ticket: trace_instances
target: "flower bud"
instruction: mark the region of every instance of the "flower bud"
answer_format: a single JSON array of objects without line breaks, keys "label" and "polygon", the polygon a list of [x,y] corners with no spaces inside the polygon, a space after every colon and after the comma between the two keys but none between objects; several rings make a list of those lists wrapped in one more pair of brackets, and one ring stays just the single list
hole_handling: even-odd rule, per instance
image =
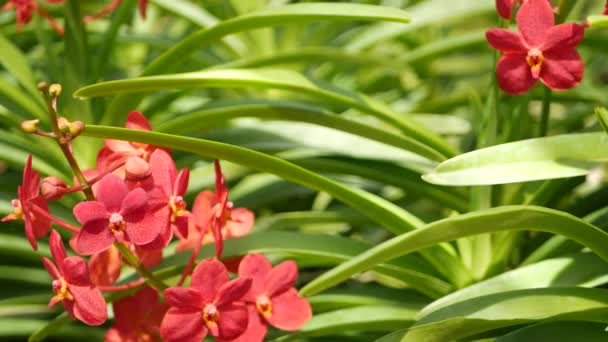
[{"label": "flower bud", "polygon": [[60,199],[67,191],[69,187],[59,178],[54,176],[50,176],[43,179],[41,183],[41,191],[42,195],[46,200],[53,201]]},{"label": "flower bud", "polygon": [[129,157],[125,164],[125,176],[126,180],[134,181],[138,181],[143,179],[149,176],[151,172],[150,166],[149,166],[148,162],[143,159],[139,157]]},{"label": "flower bud", "polygon": [[56,84],[51,84],[49,88],[49,94],[53,97],[57,97],[61,94],[62,90],[62,86],[60,84],[54,83]]},{"label": "flower bud", "polygon": [[60,131],[64,133],[69,133],[71,123],[64,117],[59,117],[57,121],[58,126]]},{"label": "flower bud", "polygon": [[83,130],[85,126],[83,122],[81,121],[74,121],[69,124],[69,132],[72,137],[75,137],[79,135]]},{"label": "flower bud", "polygon": [[46,93],[48,89],[48,83],[43,81],[41,83],[40,81],[37,85],[38,90],[43,94],[47,94]]},{"label": "flower bud", "polygon": [[41,120],[36,119],[34,120],[28,120],[21,122],[21,124],[20,125],[22,130],[26,133],[35,133],[38,129],[38,125],[40,121]]}]

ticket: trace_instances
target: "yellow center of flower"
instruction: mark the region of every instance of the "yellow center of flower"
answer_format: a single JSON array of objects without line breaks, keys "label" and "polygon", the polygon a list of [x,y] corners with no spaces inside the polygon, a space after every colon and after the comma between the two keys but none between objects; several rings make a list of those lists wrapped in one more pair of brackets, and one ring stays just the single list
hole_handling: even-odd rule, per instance
[{"label": "yellow center of flower", "polygon": [[113,213],[110,218],[109,221],[109,226],[108,226],[110,230],[115,237],[118,242],[123,242],[124,240],[124,235],[125,223],[123,217],[118,213]]},{"label": "yellow center of flower", "polygon": [[544,58],[542,53],[539,49],[535,48],[532,48],[528,53],[526,60],[531,69],[532,74],[533,78],[538,79],[540,74],[542,63],[543,65]]},{"label": "yellow center of flower", "polygon": [[169,204],[172,211],[171,215],[170,220],[173,224],[177,218],[178,217],[185,215],[186,211],[186,202],[184,201],[182,196],[172,196],[170,199]]},{"label": "yellow center of flower", "polygon": [[218,335],[215,332],[217,331],[220,314],[219,313],[216,306],[212,304],[207,304],[203,310],[203,320],[205,324],[210,331],[216,335]]},{"label": "yellow center of flower", "polygon": [[267,296],[263,295],[256,298],[256,307],[259,313],[266,318],[270,317],[272,313],[272,304],[270,300]]},{"label": "yellow center of flower", "polygon": [[12,203],[13,207],[13,212],[12,212],[16,220],[23,220],[24,214],[24,213],[23,209],[19,200],[13,200]]},{"label": "yellow center of flower", "polygon": [[62,301],[62,300],[66,299],[70,301],[73,301],[74,299],[73,295],[70,293],[67,287],[67,282],[61,278],[53,281],[52,284],[53,291],[56,295],[53,297],[53,301],[56,302]]}]

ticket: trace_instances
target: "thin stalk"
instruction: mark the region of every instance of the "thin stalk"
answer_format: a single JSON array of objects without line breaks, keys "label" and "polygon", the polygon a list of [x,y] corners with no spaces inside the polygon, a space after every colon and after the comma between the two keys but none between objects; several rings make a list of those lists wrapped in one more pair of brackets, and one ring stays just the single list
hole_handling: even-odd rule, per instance
[{"label": "thin stalk", "polygon": [[97,286],[101,291],[106,292],[115,292],[127,290],[135,288],[145,283],[146,279],[144,278],[139,278],[138,280],[128,283],[120,285],[112,286]]},{"label": "thin stalk", "polygon": [[543,98],[541,118],[539,132],[539,137],[543,137],[547,135],[549,121],[552,93],[551,88],[545,87]]},{"label": "thin stalk", "polygon": [[51,215],[46,211],[42,209],[35,205],[32,205],[30,208],[34,210],[37,214],[42,216],[46,218],[50,221],[54,223],[63,228],[76,233],[80,231],[80,228],[63,221],[58,218]]},{"label": "thin stalk", "polygon": [[148,270],[142,265],[139,262],[136,256],[130,251],[128,247],[121,243],[115,242],[114,245],[119,250],[121,254],[127,261],[130,265],[136,269],[138,273],[142,276],[155,288],[160,291],[164,290],[168,287],[163,281],[156,277],[153,273]]}]

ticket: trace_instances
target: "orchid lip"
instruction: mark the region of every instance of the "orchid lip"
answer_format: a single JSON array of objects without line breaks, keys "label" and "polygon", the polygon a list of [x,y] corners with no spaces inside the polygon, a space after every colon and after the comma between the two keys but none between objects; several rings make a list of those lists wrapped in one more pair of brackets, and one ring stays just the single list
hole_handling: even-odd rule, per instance
[{"label": "orchid lip", "polygon": [[256,307],[259,313],[266,318],[270,317],[272,313],[272,304],[270,300],[266,295],[263,295],[256,298]]},{"label": "orchid lip", "polygon": [[219,311],[218,311],[216,306],[212,304],[207,304],[203,310],[203,320],[208,329],[215,335],[217,335],[218,324],[220,315]]}]

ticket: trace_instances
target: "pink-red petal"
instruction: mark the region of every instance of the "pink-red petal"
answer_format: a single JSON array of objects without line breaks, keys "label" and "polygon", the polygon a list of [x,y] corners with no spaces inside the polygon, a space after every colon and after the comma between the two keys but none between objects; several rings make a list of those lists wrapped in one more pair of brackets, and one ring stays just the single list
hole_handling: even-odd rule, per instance
[{"label": "pink-red petal", "polygon": [[59,269],[63,272],[63,268],[62,268],[61,264],[66,257],[67,257],[67,253],[61,237],[57,231],[53,230],[50,235],[49,242],[49,247],[52,256],[54,260],[57,264]]},{"label": "pink-red petal", "polygon": [[224,305],[220,310],[219,320],[218,323],[219,333],[216,337],[221,340],[230,340],[235,338],[242,334],[247,329],[249,316],[246,306],[243,304],[238,304],[234,304]]},{"label": "pink-red petal", "polygon": [[286,291],[294,286],[298,276],[298,269],[296,263],[292,261],[285,261],[273,268],[266,276],[265,281],[266,289],[265,294],[270,297],[273,297]]},{"label": "pink-red petal", "polygon": [[170,308],[162,320],[160,331],[163,340],[167,342],[187,342],[202,341],[207,334],[207,330],[204,324],[202,324],[202,310],[195,309]]},{"label": "pink-red petal", "polygon": [[109,286],[115,283],[121,272],[121,256],[117,248],[113,246],[104,251],[96,254],[91,257],[88,264],[91,282],[98,286]]},{"label": "pink-red petal", "polygon": [[83,258],[76,256],[72,256],[64,259],[62,263],[63,273],[63,278],[70,284],[78,286],[85,286],[87,287],[92,286],[90,279],[88,267],[86,262]]},{"label": "pink-red petal", "polygon": [[268,329],[266,322],[262,319],[255,306],[256,305],[247,305],[248,313],[248,324],[245,332],[235,339],[229,342],[263,342],[266,335]]},{"label": "pink-red petal", "polygon": [[240,301],[247,293],[251,286],[252,278],[244,278],[240,277],[225,284],[219,289],[216,298],[215,305],[219,308],[225,305],[236,301]]},{"label": "pink-red petal", "polygon": [[140,112],[136,111],[133,111],[128,114],[126,121],[126,128],[137,130],[150,131],[152,130],[150,125],[146,117]]},{"label": "pink-red petal", "polygon": [[209,258],[201,261],[195,268],[192,274],[191,281],[191,287],[198,289],[203,297],[203,302],[208,303],[213,302],[220,288],[229,281],[229,275],[224,265],[218,260]]},{"label": "pink-red petal", "polygon": [[528,91],[535,85],[537,80],[533,78],[530,68],[526,61],[526,55],[514,54],[505,54],[498,60],[497,71],[497,77],[500,88],[504,91],[511,94],[522,94]]},{"label": "pink-red petal", "polygon": [[49,274],[54,279],[59,279],[61,276],[61,274],[55,265],[52,261],[45,257],[41,257],[41,262],[42,260],[43,265]]},{"label": "pink-red petal", "polygon": [[519,30],[523,36],[529,47],[540,47],[543,43],[549,31],[554,25],[554,12],[548,0],[528,0],[523,3],[518,12],[516,20]]},{"label": "pink-red petal", "polygon": [[293,331],[297,330],[303,327],[312,316],[312,311],[310,305],[307,300],[299,296],[296,290],[292,288],[278,296],[272,298],[272,311],[270,316],[265,319],[273,326],[282,330]]},{"label": "pink-red petal", "polygon": [[191,288],[176,287],[172,287],[164,290],[165,300],[170,306],[180,308],[188,308],[194,310],[200,310],[204,307],[204,303],[210,303],[203,301],[204,298],[199,290]]},{"label": "pink-red petal", "polygon": [[121,206],[120,212],[121,216],[134,215],[132,214],[139,215],[145,214],[147,201],[148,197],[143,189],[139,188],[135,188],[126,195],[122,201]]},{"label": "pink-red petal", "polygon": [[486,38],[489,44],[496,49],[503,52],[516,52],[527,53],[528,49],[525,45],[525,43],[520,33],[512,31],[506,29],[494,28],[496,29],[491,29],[486,32]]},{"label": "pink-red petal", "polygon": [[545,58],[541,70],[540,77],[542,82],[550,88],[554,90],[564,90],[572,88],[578,85],[583,78],[584,70],[584,64],[579,54],[574,49],[567,51],[561,51],[558,53],[548,52],[544,54]]},{"label": "pink-red petal", "polygon": [[156,149],[151,155],[150,160],[150,164],[152,171],[152,176],[154,180],[154,184],[161,187],[167,196],[171,196],[173,193],[173,189],[174,183],[177,177],[177,170],[175,164],[170,155],[166,150]]},{"label": "pink-red petal", "polygon": [[120,211],[121,205],[128,192],[128,189],[124,181],[119,177],[113,174],[108,174],[99,181],[96,193],[97,202],[98,201],[104,204],[108,212],[112,213]]},{"label": "pink-red petal", "polygon": [[244,257],[239,266],[238,272],[240,277],[248,277],[252,279],[252,285],[250,291],[250,300],[254,300],[252,296],[258,295],[263,293],[265,288],[265,276],[271,271],[272,267],[271,263],[269,262],[267,258],[260,254],[249,254]]},{"label": "pink-red petal", "polygon": [[90,221],[100,220],[104,219],[108,219],[110,216],[105,205],[103,203],[95,201],[85,201],[77,204],[73,209],[73,213],[77,220],[82,224],[84,224]]},{"label": "pink-red petal", "polygon": [[557,52],[566,49],[570,50],[576,47],[583,39],[585,31],[583,26],[571,23],[561,24],[553,27],[548,31],[547,36],[541,48],[542,51],[553,51]]},{"label": "pink-red petal", "polygon": [[[89,325],[95,326],[103,324],[107,319],[107,312],[106,303],[99,289],[92,286],[77,286],[68,284],[68,289],[74,298],[73,315],[79,320]],[[64,300],[65,303],[68,300]]]},{"label": "pink-red petal", "polygon": [[114,241],[114,237],[108,226],[110,222],[107,220],[96,220],[92,221],[89,221],[83,225],[82,229],[77,234],[76,243],[77,253],[85,255],[92,255],[100,252],[110,247]]}]

